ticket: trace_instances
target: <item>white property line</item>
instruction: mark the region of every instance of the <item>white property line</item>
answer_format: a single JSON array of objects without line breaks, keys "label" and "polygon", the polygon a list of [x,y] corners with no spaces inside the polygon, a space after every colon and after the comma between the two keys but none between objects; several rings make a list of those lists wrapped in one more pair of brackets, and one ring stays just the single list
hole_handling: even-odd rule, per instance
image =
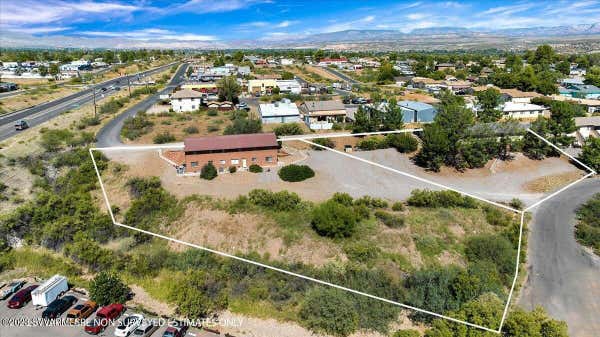
[{"label": "white property line", "polygon": [[585,168],[590,172],[594,174],[597,174],[597,172],[574,157],[561,149],[540,135],[529,128],[526,130],[542,140],[543,141],[563,154],[579,164],[580,165]]},{"label": "white property line", "polygon": [[423,178],[386,166],[381,164],[334,149],[302,139],[298,139],[301,141],[316,147],[324,149],[356,160],[381,168],[416,180],[439,187],[446,190],[450,190],[473,198],[493,205],[499,207],[509,210],[516,213],[520,213],[521,211],[512,207],[489,200],[445,185]]},{"label": "white property line", "polygon": [[283,136],[278,138],[278,141],[294,141],[310,139],[327,138],[347,137],[364,136],[374,135],[393,134],[415,132],[424,130],[419,128],[413,129],[408,129],[385,131],[374,132],[354,133],[336,133],[308,135],[288,136]]},{"label": "white property line", "polygon": [[588,177],[593,176],[596,172],[534,132],[528,129],[532,133],[592,172],[590,173],[521,211],[511,207],[498,203],[416,176],[358,157],[308,141],[305,139],[318,138],[325,138],[355,136],[420,131],[420,129],[407,129],[388,132],[377,132],[357,134],[325,134],[308,138],[280,138],[279,141],[288,141],[297,140],[370,164],[408,177],[471,197],[476,199],[511,211],[521,215],[515,273],[499,327],[497,330],[451,317],[387,299],[300,274],[289,271],[251,260],[166,236],[120,223],[116,221],[93,154],[94,150],[147,150],[171,148],[182,148],[181,144],[142,146],[128,146],[101,148],[93,148],[89,150],[107,208],[114,225],[205,251],[244,262],[264,268],[300,278],[309,281],[373,299],[382,301],[386,303],[423,313],[490,332],[500,334],[506,318],[518,277],[525,212],[535,207]]}]

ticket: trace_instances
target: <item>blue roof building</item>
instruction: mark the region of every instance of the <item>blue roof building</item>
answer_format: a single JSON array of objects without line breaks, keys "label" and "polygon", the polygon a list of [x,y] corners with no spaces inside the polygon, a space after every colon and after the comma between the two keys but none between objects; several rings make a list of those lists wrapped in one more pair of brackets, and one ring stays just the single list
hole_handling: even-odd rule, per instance
[{"label": "blue roof building", "polygon": [[400,101],[397,106],[401,107],[403,114],[403,121],[406,123],[429,123],[433,121],[437,113],[437,109],[431,105],[425,103],[414,101]]},{"label": "blue roof building", "polygon": [[593,85],[578,85],[570,84],[559,88],[559,93],[563,96],[578,98],[591,99],[596,99],[600,98],[600,88]]}]

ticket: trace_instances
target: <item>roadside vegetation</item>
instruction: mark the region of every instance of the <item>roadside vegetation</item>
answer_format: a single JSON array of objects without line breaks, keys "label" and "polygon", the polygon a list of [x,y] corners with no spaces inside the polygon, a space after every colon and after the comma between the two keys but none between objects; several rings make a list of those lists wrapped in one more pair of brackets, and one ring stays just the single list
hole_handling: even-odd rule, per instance
[{"label": "roadside vegetation", "polygon": [[579,208],[577,212],[578,220],[575,231],[575,237],[581,244],[592,248],[596,255],[600,255],[600,194],[596,194],[595,196]]}]

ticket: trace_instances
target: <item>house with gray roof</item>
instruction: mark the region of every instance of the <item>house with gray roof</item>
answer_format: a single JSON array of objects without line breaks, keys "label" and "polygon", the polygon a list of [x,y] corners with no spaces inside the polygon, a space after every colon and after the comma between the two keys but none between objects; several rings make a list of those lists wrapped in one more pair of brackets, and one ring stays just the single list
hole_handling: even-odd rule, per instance
[{"label": "house with gray roof", "polygon": [[403,121],[406,123],[429,123],[433,121],[437,113],[437,109],[433,106],[429,104],[415,101],[401,101],[396,104],[402,109],[403,115]]},{"label": "house with gray roof", "polygon": [[333,100],[327,101],[306,101],[301,104],[299,108],[304,121],[310,129],[318,130],[323,129],[332,129],[334,123],[344,122],[346,118],[346,109],[344,105],[341,101]]}]

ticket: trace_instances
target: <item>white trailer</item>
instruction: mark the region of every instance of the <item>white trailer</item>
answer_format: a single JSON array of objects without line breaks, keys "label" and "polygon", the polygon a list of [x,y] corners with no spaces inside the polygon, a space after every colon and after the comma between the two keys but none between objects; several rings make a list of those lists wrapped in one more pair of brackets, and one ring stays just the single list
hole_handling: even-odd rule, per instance
[{"label": "white trailer", "polygon": [[68,285],[67,278],[63,276],[59,275],[54,275],[37,288],[31,293],[32,297],[32,304],[38,306],[47,306],[56,299],[62,294],[68,290]]}]

